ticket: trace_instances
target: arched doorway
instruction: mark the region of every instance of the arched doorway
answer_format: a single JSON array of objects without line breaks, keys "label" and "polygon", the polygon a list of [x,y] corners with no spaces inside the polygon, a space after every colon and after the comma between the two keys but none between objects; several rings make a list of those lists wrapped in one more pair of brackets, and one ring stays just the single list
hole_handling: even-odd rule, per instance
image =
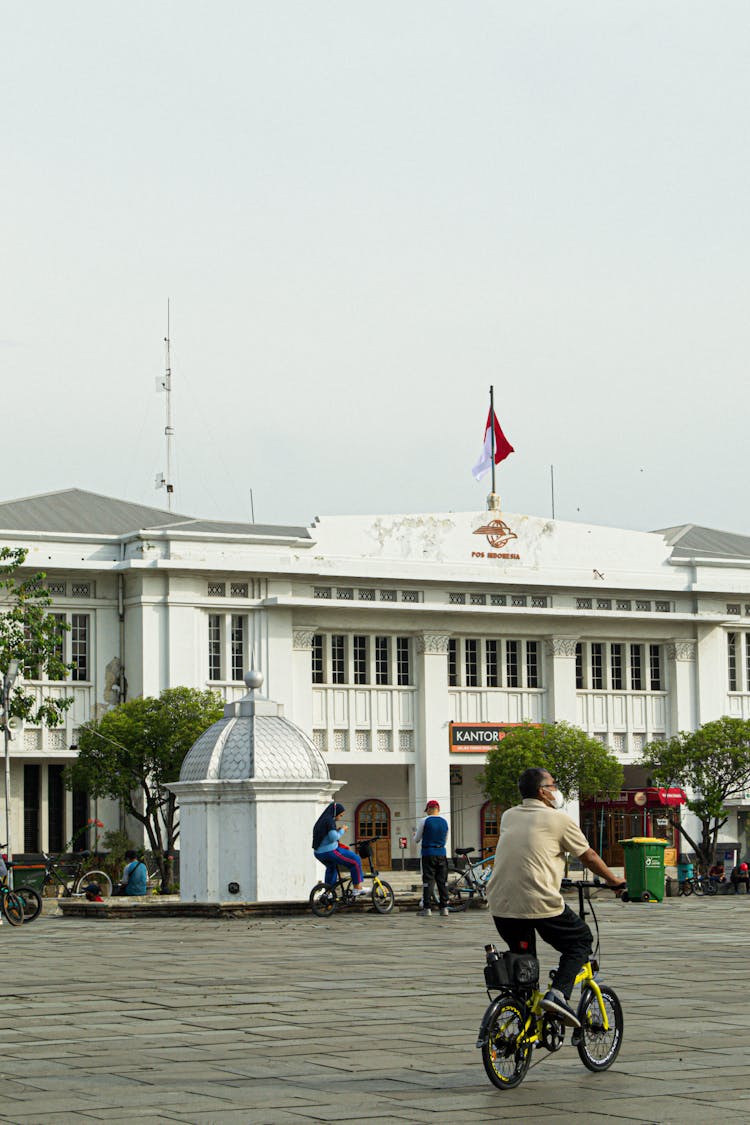
[{"label": "arched doorway", "polygon": [[499,838],[500,820],[504,807],[488,800],[482,806],[480,812],[480,846],[484,849],[495,849]]},{"label": "arched doorway", "polygon": [[374,839],[373,848],[373,864],[377,870],[388,870],[392,867],[391,832],[390,810],[384,802],[376,799],[367,799],[357,807],[355,815],[356,839]]}]

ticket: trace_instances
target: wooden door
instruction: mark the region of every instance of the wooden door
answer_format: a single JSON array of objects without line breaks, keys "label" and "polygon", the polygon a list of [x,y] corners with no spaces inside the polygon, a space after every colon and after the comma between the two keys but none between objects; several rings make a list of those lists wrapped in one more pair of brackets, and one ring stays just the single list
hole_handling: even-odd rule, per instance
[{"label": "wooden door", "polygon": [[[356,810],[355,823],[357,839],[374,839],[373,848],[373,864],[376,870],[389,870],[392,866],[391,834],[390,813],[388,806],[382,801],[375,799],[371,799],[361,803]],[[368,868],[367,861],[364,861],[364,870]]]},{"label": "wooden door", "polygon": [[484,849],[495,849],[498,841],[500,828],[500,819],[504,808],[488,800],[482,807],[480,813],[480,847]]}]

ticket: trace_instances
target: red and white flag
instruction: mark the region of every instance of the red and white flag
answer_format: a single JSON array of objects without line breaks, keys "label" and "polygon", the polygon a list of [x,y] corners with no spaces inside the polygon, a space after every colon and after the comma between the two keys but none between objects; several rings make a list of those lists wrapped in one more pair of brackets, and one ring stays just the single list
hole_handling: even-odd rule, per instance
[{"label": "red and white flag", "polygon": [[492,440],[491,425],[494,421],[495,464],[498,464],[515,451],[506,438],[492,409],[489,410],[484,437],[482,451],[479,458],[473,468],[472,473],[475,479],[479,480],[490,470],[492,463]]}]

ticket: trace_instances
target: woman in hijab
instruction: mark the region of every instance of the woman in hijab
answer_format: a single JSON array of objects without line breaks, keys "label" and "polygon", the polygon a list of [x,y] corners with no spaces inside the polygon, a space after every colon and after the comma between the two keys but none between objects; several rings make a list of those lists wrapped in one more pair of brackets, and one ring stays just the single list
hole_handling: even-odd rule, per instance
[{"label": "woman in hijab", "polygon": [[354,895],[366,894],[366,890],[363,886],[363,874],[360,860],[357,854],[338,843],[347,830],[348,825],[342,825],[339,829],[337,822],[345,810],[340,803],[330,803],[313,826],[312,846],[316,859],[326,867],[324,880],[327,885],[334,886],[338,877],[338,865],[345,866],[351,875]]}]

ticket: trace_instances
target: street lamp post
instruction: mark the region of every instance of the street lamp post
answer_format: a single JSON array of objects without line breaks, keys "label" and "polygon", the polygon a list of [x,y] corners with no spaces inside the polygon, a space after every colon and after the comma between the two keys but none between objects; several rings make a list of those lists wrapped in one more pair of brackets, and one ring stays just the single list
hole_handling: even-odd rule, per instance
[{"label": "street lamp post", "polygon": [[5,812],[6,834],[6,847],[9,860],[12,860],[12,855],[10,825],[10,759],[9,746],[11,736],[9,726],[9,708],[10,694],[19,672],[19,662],[11,659],[2,682],[2,715],[4,739],[5,769]]}]

